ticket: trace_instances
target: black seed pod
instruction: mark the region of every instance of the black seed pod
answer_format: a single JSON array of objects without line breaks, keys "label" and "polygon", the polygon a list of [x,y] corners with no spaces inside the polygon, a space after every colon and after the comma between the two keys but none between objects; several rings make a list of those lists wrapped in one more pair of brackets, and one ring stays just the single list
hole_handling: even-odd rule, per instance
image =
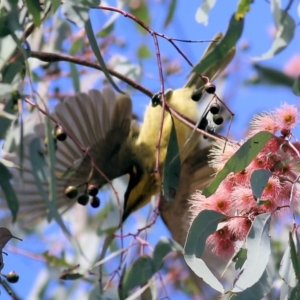
[{"label": "black seed pod", "polygon": [[7,281],[11,283],[15,283],[18,282],[19,278],[19,275],[14,271],[9,272],[8,274],[4,275],[6,277]]},{"label": "black seed pod", "polygon": [[191,98],[192,100],[197,102],[201,99],[203,94],[203,90],[201,89],[198,89],[194,90],[191,96]]},{"label": "black seed pod", "polygon": [[220,125],[222,124],[224,120],[222,116],[223,115],[217,114],[213,116],[213,121],[216,125]]},{"label": "black seed pod", "polygon": [[54,138],[55,138],[60,141],[65,141],[67,137],[67,135],[64,129],[60,126],[56,126],[55,130],[54,128],[53,134]]},{"label": "black seed pod", "polygon": [[215,115],[219,113],[220,111],[220,104],[215,102],[216,103],[212,103],[210,107],[210,110],[211,114]]},{"label": "black seed pod", "polygon": [[81,194],[77,199],[77,203],[84,206],[88,204],[87,203],[89,202],[89,195],[87,194]]},{"label": "black seed pod", "polygon": [[88,186],[88,194],[93,197],[96,196],[97,196],[99,190],[97,186],[91,184],[91,185]]},{"label": "black seed pod", "polygon": [[214,94],[216,90],[216,88],[215,84],[211,82],[207,82],[204,86],[205,90],[208,94]]},{"label": "black seed pod", "polygon": [[76,186],[68,186],[65,190],[65,192],[64,192],[67,197],[71,199],[75,198],[75,196],[76,198],[78,194],[78,190]]},{"label": "black seed pod", "polygon": [[96,196],[92,198],[90,202],[90,205],[94,208],[98,208],[100,205],[100,201],[99,197]]}]

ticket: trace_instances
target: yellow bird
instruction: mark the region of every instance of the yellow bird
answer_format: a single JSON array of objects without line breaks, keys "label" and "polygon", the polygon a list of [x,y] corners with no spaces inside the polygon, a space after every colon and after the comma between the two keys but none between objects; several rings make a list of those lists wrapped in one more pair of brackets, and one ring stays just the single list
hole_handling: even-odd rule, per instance
[{"label": "yellow bird", "polygon": [[[84,195],[93,188],[100,188],[110,180],[126,174],[130,175],[129,183],[124,198],[124,208],[122,222],[134,211],[149,203],[152,196],[157,194],[161,186],[161,180],[155,172],[156,154],[156,149],[162,114],[162,105],[153,106],[151,102],[146,109],[143,123],[140,128],[132,118],[132,102],[128,95],[117,95],[110,89],[103,89],[102,93],[93,89],[87,93],[79,93],[74,96],[67,97],[63,102],[57,105],[51,116],[64,129],[68,136],[67,140],[57,143],[55,172],[58,177],[57,182],[57,207],[62,212],[74,205],[79,195]],[[45,155],[44,141],[45,137],[45,117],[35,113],[25,122],[23,168],[22,172],[16,169],[11,169],[14,180],[14,188],[18,197],[20,206],[18,218],[26,222],[35,221],[45,216],[47,210],[46,195],[50,193],[47,178],[40,176],[41,184],[37,185],[35,172],[33,172],[32,155]],[[199,136],[194,134],[188,144],[184,147],[186,141],[190,136],[193,130],[173,117],[166,110],[164,118],[162,137],[160,145],[160,168],[162,172],[173,122],[175,126],[183,171],[191,167],[190,162],[196,167],[191,156],[198,155],[201,159],[201,164],[206,163],[206,154],[198,153],[199,141]],[[182,89],[166,91],[165,98],[170,106],[190,119],[198,120],[197,103],[190,98],[195,90],[203,89],[204,83],[199,75],[193,73]],[[227,65],[232,59],[235,53],[234,47],[225,58],[221,58],[218,68],[208,70],[204,75],[213,80]],[[19,161],[19,148],[12,153],[6,152],[3,157],[18,165]],[[190,178],[182,172],[180,184],[181,188],[188,189],[190,185]],[[161,206],[163,217],[168,225],[169,203],[162,202]],[[67,187],[76,187],[71,200],[66,196]],[[20,129],[16,128],[13,145],[20,145],[18,138]],[[204,57],[215,47],[216,43],[212,43],[206,51]],[[184,194],[183,190],[178,190],[175,201]],[[218,35],[214,40],[220,40],[222,36]]]}]

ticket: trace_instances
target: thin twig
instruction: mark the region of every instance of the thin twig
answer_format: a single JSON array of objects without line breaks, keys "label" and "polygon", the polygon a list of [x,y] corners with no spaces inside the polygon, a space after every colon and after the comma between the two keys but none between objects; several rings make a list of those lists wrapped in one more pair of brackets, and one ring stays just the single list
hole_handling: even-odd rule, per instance
[{"label": "thin twig", "polygon": [[0,277],[0,283],[4,288],[9,296],[11,296],[11,299],[14,300],[20,300],[20,299],[11,288],[9,284],[4,280]]},{"label": "thin twig", "polygon": [[[73,63],[84,66],[90,67],[98,70],[103,71],[102,67],[97,63],[92,63],[78,57],[74,57],[69,55],[53,53],[36,51],[32,51],[31,53],[31,57],[36,58],[42,61],[47,62],[54,62],[65,61]],[[152,92],[136,82],[118,72],[114,71],[113,69],[107,68],[108,72],[115,77],[127,83],[127,84],[140,91],[151,98],[154,94]]]}]

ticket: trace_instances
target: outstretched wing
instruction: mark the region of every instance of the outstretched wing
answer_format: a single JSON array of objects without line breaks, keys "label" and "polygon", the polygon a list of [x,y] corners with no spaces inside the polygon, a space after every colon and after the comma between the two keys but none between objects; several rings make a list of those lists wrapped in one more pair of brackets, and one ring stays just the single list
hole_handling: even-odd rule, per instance
[{"label": "outstretched wing", "polygon": [[[135,125],[132,121],[132,103],[129,96],[123,95],[117,97],[111,89],[105,89],[101,92],[92,89],[88,94],[81,93],[68,97],[61,103],[56,106],[52,116],[65,130],[68,135],[66,140],[57,143],[55,173],[58,177],[57,182],[57,208],[63,211],[69,208],[76,202],[76,198],[71,200],[65,196],[65,189],[71,185],[78,186],[79,194],[85,191],[87,185],[84,183],[93,184],[100,187],[108,181],[100,174],[99,170],[104,173],[107,178],[111,180],[127,173],[132,163],[131,158],[132,129]],[[13,176],[13,185],[18,198],[20,207],[18,219],[27,223],[45,216],[47,209],[46,200],[37,185],[31,161],[31,155],[45,155],[45,153],[32,153],[31,142],[38,137],[40,141],[41,148],[44,152],[45,124],[45,116],[34,114],[24,122],[25,132],[23,144],[24,148],[23,170],[11,169]],[[5,153],[3,157],[19,165],[19,148],[12,153]],[[46,195],[50,194],[47,178],[42,181],[42,186]],[[21,128],[16,128],[15,137],[20,136]]]}]

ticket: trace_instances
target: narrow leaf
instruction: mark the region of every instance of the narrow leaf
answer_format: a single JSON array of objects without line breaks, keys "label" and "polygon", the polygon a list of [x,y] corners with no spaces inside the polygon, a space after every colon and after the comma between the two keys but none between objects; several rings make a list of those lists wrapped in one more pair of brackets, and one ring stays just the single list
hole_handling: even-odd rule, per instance
[{"label": "narrow leaf", "polygon": [[84,24],[85,24],[85,28],[86,32],[88,38],[92,49],[105,75],[108,80],[112,85],[115,89],[117,91],[120,93],[123,93],[117,86],[113,80],[107,69],[104,61],[100,51],[95,37],[93,31],[90,19],[87,19]]},{"label": "narrow leaf", "polygon": [[73,86],[75,92],[78,93],[80,92],[80,86],[79,73],[77,69],[77,66],[75,64],[71,63],[69,64],[70,66],[70,72],[72,80]]},{"label": "narrow leaf", "polygon": [[294,83],[295,79],[291,76],[287,75],[280,70],[263,66],[264,65],[257,64],[253,64],[254,70],[258,73],[258,77],[251,81],[248,80],[246,83],[249,84],[261,84],[280,85],[290,87],[292,87]]},{"label": "narrow leaf", "polygon": [[208,187],[203,190],[203,194],[207,197],[211,195],[216,191],[220,184],[226,177],[226,176],[232,172],[236,173],[241,171],[245,169],[258,154],[263,148],[266,144],[274,135],[269,132],[263,131],[258,133],[246,141],[238,150],[227,162],[224,167],[217,175],[213,181],[212,181]]},{"label": "narrow leaf", "polygon": [[295,80],[293,84],[292,90],[293,92],[296,96],[300,96],[300,76],[298,76]]},{"label": "narrow leaf", "polygon": [[143,59],[151,58],[152,55],[151,52],[148,47],[145,44],[140,46],[139,47],[137,51],[137,54],[138,58]]},{"label": "narrow leaf", "polygon": [[64,274],[59,277],[59,279],[64,280],[75,280],[79,279],[83,277],[83,275],[79,273],[71,273],[67,274]]},{"label": "narrow leaf", "polygon": [[89,5],[86,3],[78,3],[78,1],[74,2],[76,1],[67,0],[62,7],[62,11],[66,18],[70,21],[75,24],[79,27],[83,27],[85,23],[89,18]]},{"label": "narrow leaf", "polygon": [[33,17],[34,24],[37,26],[39,26],[41,23],[41,16],[40,14],[41,10],[40,5],[40,1],[38,0],[26,0],[27,7],[29,12]]},{"label": "narrow leaf", "polygon": [[266,213],[257,216],[252,224],[251,228],[248,234],[246,242],[247,252],[247,259],[245,263],[245,268],[241,272],[239,276],[234,285],[232,292],[235,293],[242,292],[251,287],[259,280],[265,271],[269,260],[270,253],[271,253],[270,247],[269,226],[270,228],[271,215],[270,213]]},{"label": "narrow leaf", "polygon": [[163,260],[168,253],[175,251],[182,251],[182,247],[174,241],[170,239],[163,237],[159,239],[159,241],[155,247],[153,255],[153,260],[155,268],[157,271],[161,268],[163,264]]},{"label": "narrow leaf", "polygon": [[256,200],[257,199],[261,198],[263,192],[268,182],[270,177],[272,174],[273,173],[268,170],[262,169],[257,169],[259,170],[255,170],[252,172],[250,181],[251,187],[253,194]]},{"label": "narrow leaf", "polygon": [[290,231],[289,236],[289,242],[291,258],[292,263],[295,274],[299,282],[300,276],[300,272],[299,259],[298,255],[297,250],[299,251],[299,249],[297,249],[295,244],[294,241],[292,233]]},{"label": "narrow leaf", "polygon": [[275,55],[283,51],[293,38],[295,29],[295,22],[291,16],[284,10],[280,9],[279,5],[275,1],[271,1],[273,14],[274,19],[277,30],[275,38],[271,47],[268,51],[260,56],[252,58],[257,61],[262,60],[271,58]]},{"label": "narrow leaf", "polygon": [[120,249],[110,254],[103,259],[94,264],[93,266],[89,268],[89,271],[93,271],[91,270],[101,265],[110,260],[116,256],[120,255],[122,253],[127,251],[127,249]]},{"label": "narrow leaf", "polygon": [[178,145],[176,132],[174,124],[172,126],[169,142],[168,144],[166,157],[164,166],[163,183],[163,188],[164,196],[166,200],[171,201],[175,199],[176,193],[179,185],[180,177],[181,165]]},{"label": "narrow leaf", "polygon": [[244,21],[242,20],[236,20],[233,14],[230,21],[229,26],[225,35],[218,44],[214,47],[212,51],[207,54],[201,61],[198,65],[196,65],[193,71],[199,74],[204,74],[206,69],[208,69],[217,62],[222,61],[227,57],[228,53],[234,49],[236,44],[240,37],[243,31]]},{"label": "narrow leaf", "polygon": [[10,179],[12,179],[12,175],[11,174],[4,164],[0,162],[0,185],[2,189],[5,196],[8,207],[10,210],[12,214],[13,222],[17,221],[16,220],[19,208],[19,202],[16,194],[10,182]]},{"label": "narrow leaf", "polygon": [[[123,296],[128,295],[129,291],[136,287],[143,285],[154,275],[156,271],[155,268],[152,258],[148,256],[144,255],[137,259],[131,266],[127,271],[124,276],[124,278],[122,282],[122,292]],[[136,275],[139,274],[139,276]]]},{"label": "narrow leaf", "polygon": [[102,38],[106,37],[111,33],[114,31],[114,23],[112,23],[110,24],[102,29],[102,30],[98,32],[96,36],[98,37],[102,37]]},{"label": "narrow leaf", "polygon": [[47,201],[48,197],[48,196],[44,188],[43,183],[47,182],[47,168],[43,150],[42,149],[40,144],[40,140],[39,138],[35,138],[30,142],[29,147],[29,158],[32,166],[32,170],[35,181],[39,192],[44,201]]},{"label": "narrow leaf", "polygon": [[280,264],[279,274],[286,284],[287,284],[292,287],[295,287],[296,285],[296,277],[291,260],[290,248],[289,246],[285,248],[285,251]]},{"label": "narrow leaf", "polygon": [[[150,23],[150,18],[149,9],[147,6],[147,2],[143,1],[145,0],[141,0],[136,3],[136,5],[129,6],[129,11],[134,15],[140,20],[147,25],[151,24]],[[143,28],[139,25],[139,24],[135,22],[136,25],[138,30],[143,34],[145,34],[148,32]]]},{"label": "narrow leaf", "polygon": [[273,277],[274,275],[273,268],[271,264],[272,263],[268,263],[266,270],[264,272],[257,282],[252,286],[241,292],[237,293],[229,298],[231,300],[253,300],[264,299],[264,295],[265,297],[270,292],[273,282]]},{"label": "narrow leaf", "polygon": [[52,8],[52,13],[54,14],[59,7],[61,3],[61,0],[51,0]]},{"label": "narrow leaf", "polygon": [[45,128],[46,132],[46,136],[48,140],[47,145],[47,151],[49,159],[48,160],[49,165],[48,172],[49,194],[46,198],[46,202],[48,210],[47,215],[48,221],[54,219],[60,227],[65,234],[70,238],[72,243],[76,246],[76,245],[71,234],[64,223],[60,214],[57,208],[57,181],[55,175],[55,163],[56,159],[55,154],[55,147],[54,140],[52,134],[52,129],[51,122],[50,118],[46,118],[46,124]]},{"label": "narrow leaf", "polygon": [[71,268],[72,266],[71,264],[67,263],[64,257],[60,258],[50,254],[49,253],[48,251],[47,251],[42,254],[48,264],[52,266],[57,267]]},{"label": "narrow leaf", "polygon": [[174,16],[175,11],[177,3],[177,0],[171,0],[170,7],[168,9],[168,13],[166,19],[164,23],[164,28],[166,28],[171,22]]}]

